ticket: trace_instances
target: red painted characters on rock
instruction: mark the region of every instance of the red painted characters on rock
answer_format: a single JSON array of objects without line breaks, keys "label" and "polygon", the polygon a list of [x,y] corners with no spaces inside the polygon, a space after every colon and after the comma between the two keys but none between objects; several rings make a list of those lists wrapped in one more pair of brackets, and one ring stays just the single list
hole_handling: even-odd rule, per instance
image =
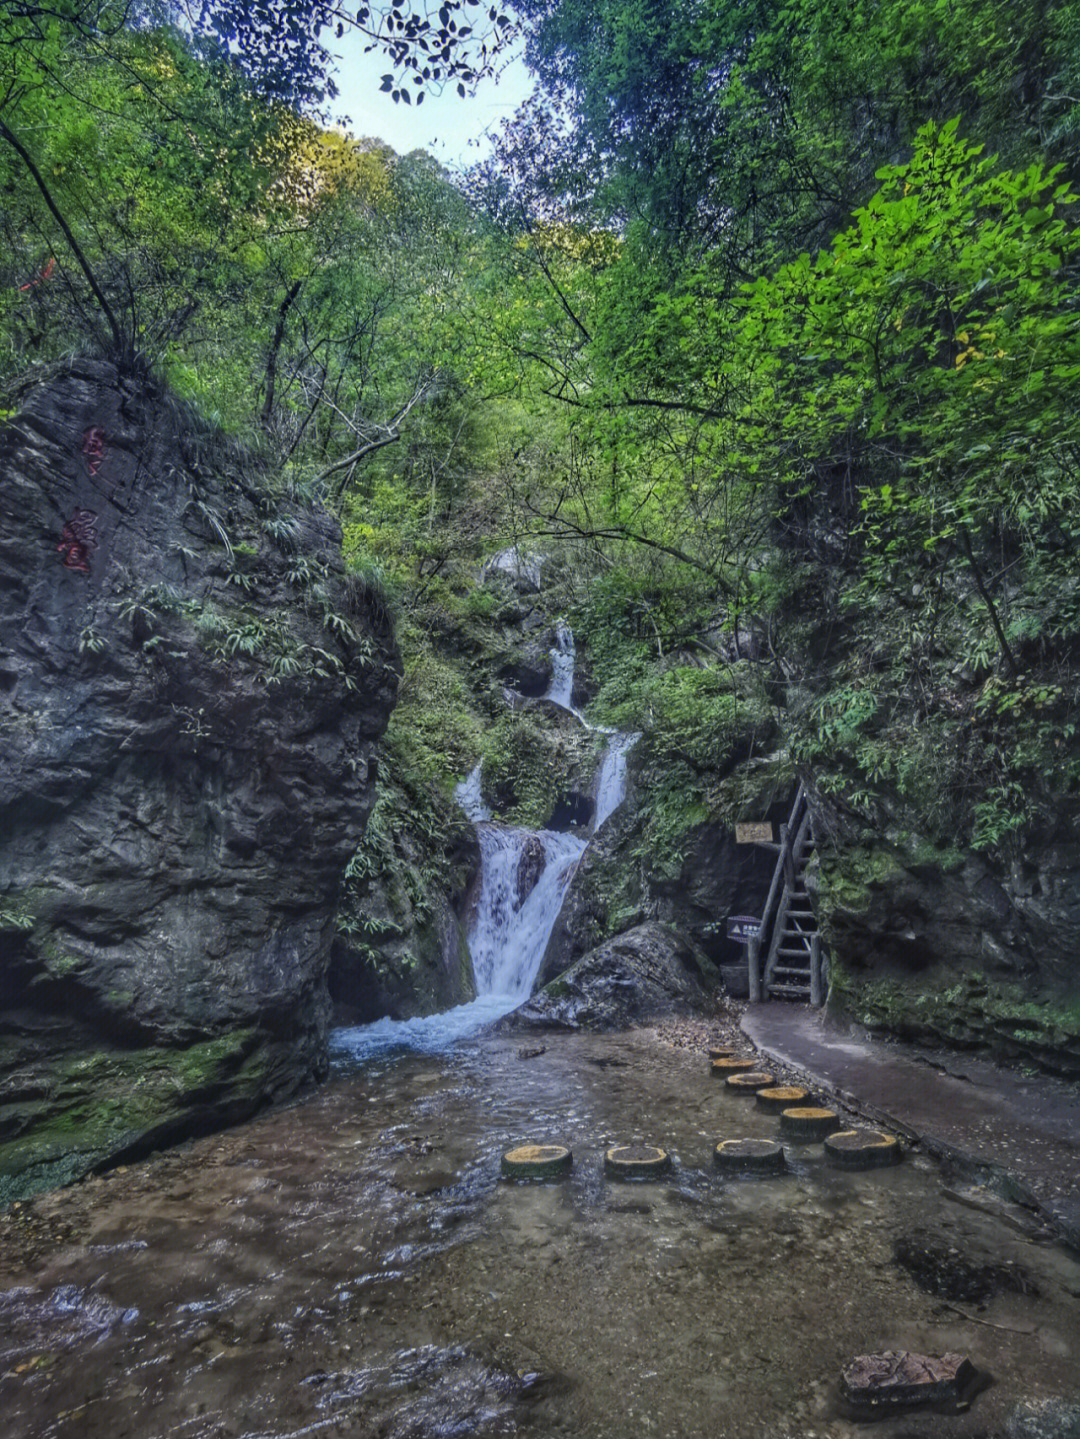
[{"label": "red painted characters on rock", "polygon": [[63,566],[77,573],[90,574],[90,552],[97,548],[97,515],[87,510],[76,509],[71,518],[63,527],[61,542],[57,547]]},{"label": "red painted characters on rock", "polygon": [[91,477],[96,475],[105,457],[106,451],[105,435],[101,429],[94,427],[86,430],[83,439],[82,452],[86,459],[88,472]]}]

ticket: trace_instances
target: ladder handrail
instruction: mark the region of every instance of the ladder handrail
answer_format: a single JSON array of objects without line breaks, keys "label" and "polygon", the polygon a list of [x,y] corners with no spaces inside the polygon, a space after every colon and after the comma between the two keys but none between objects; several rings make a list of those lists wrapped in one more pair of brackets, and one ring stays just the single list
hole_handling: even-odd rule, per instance
[{"label": "ladder handrail", "polygon": [[[797,842],[809,820],[808,810],[800,826],[798,819],[800,806],[805,804],[805,791],[801,781],[798,786],[788,822],[781,826],[781,842],[778,856],[760,927],[759,952],[761,943],[769,936],[769,944],[763,978],[767,982],[776,963],[775,947],[779,928],[773,921],[772,911],[782,890],[782,881],[789,858],[794,862],[795,857],[791,838],[794,833]],[[773,922],[772,935],[768,932]]]}]

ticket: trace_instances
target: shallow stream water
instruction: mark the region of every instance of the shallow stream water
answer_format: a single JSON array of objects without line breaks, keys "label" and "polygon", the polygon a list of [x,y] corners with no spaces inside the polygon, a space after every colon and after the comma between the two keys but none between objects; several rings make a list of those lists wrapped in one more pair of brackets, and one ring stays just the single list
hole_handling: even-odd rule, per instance
[{"label": "shallow stream water", "polygon": [[[280,1439],[327,1435],[425,1439],[512,1434],[612,1439],[641,1434],[683,1439],[838,1439],[858,1432],[889,1436],[993,1436],[1017,1400],[1080,1390],[1080,1264],[1055,1246],[949,1196],[934,1165],[911,1154],[896,1170],[850,1175],[825,1168],[820,1146],[792,1152],[793,1172],[777,1180],[721,1180],[711,1162],[716,1140],[742,1134],[775,1136],[777,1121],[712,1079],[703,1053],[670,1047],[641,1032],[620,1036],[548,1036],[541,1042],[483,1037],[446,1054],[393,1053],[339,1076],[313,1098],[146,1162],[37,1200],[0,1221],[0,1430],[7,1439]],[[888,1348],[965,1352],[994,1379],[967,1414],[888,1420],[865,1432],[837,1415],[834,1385],[841,1363],[857,1353]],[[897,1240],[926,1234],[970,1261],[1016,1273],[1017,1284],[962,1315],[921,1289],[893,1257]],[[573,1175],[547,1186],[500,1182],[499,1156],[516,1142],[562,1140],[575,1151]],[[616,1184],[601,1177],[604,1146],[633,1139],[664,1144],[676,1157],[675,1175],[659,1183]]]}]

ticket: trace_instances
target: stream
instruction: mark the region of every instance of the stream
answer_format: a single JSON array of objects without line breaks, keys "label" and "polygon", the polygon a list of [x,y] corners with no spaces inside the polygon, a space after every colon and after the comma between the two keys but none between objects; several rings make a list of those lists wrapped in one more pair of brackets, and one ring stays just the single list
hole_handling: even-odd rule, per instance
[{"label": "stream", "polygon": [[[851,1175],[825,1167],[821,1146],[792,1151],[792,1173],[773,1180],[721,1180],[710,1159],[717,1139],[733,1134],[774,1135],[777,1121],[716,1083],[705,1055],[640,1032],[615,1036],[545,1035],[544,1053],[522,1059],[518,1040],[481,1036],[440,1055],[402,1051],[374,1058],[305,1101],[164,1155],[39,1199],[0,1222],[0,1427],[6,1439],[304,1439],[310,1435],[426,1439],[505,1435],[616,1439],[639,1433],[677,1439],[840,1439],[868,1433],[899,1439],[999,1436],[1004,1415],[1022,1398],[1075,1392],[1080,1338],[1080,1265],[1058,1248],[951,1196],[933,1163],[913,1155],[893,1170]],[[835,1412],[838,1367],[856,1353],[892,1347],[967,1354],[995,1380],[965,1416],[924,1415],[860,1429]],[[987,1303],[957,1301],[966,1318],[920,1287],[894,1259],[898,1241],[925,1234],[969,1263],[1013,1276]],[[498,1179],[501,1153],[537,1136],[572,1145],[575,1169],[562,1183],[512,1186]],[[662,1183],[615,1183],[602,1178],[603,1147],[640,1139],[668,1145],[677,1169]]]},{"label": "stream", "polygon": [[[478,1439],[508,1435],[586,1439],[851,1439],[865,1432],[837,1410],[838,1369],[855,1354],[891,1348],[964,1353],[994,1380],[968,1413],[885,1420],[873,1432],[889,1439],[998,1439],[1017,1401],[1075,1391],[1080,1351],[1080,1264],[1011,1211],[949,1188],[932,1162],[911,1153],[897,1168],[856,1175],[827,1168],[821,1146],[789,1148],[789,1173],[767,1180],[721,1179],[711,1157],[720,1138],[776,1135],[777,1119],[711,1076],[705,1050],[722,1032],[701,1019],[615,1035],[553,1033],[528,1043],[483,1029],[527,998],[587,836],[498,825],[483,806],[478,769],[459,788],[458,799],[476,825],[484,862],[470,942],[478,999],[445,1014],[336,1032],[334,1078],[316,1094],[234,1128],[16,1207],[0,1218],[0,1427],[5,1439]],[[509,1184],[499,1179],[501,1154],[524,1142],[564,1142],[575,1152],[573,1172],[558,1184]],[[662,1143],[676,1166],[660,1183],[615,1183],[602,1177],[605,1147],[630,1142]],[[638,736],[610,731],[597,782],[594,832],[625,796],[627,752]],[[899,1257],[936,1248],[941,1264],[984,1288],[952,1305]],[[550,699],[572,710],[573,636],[560,627]]]}]

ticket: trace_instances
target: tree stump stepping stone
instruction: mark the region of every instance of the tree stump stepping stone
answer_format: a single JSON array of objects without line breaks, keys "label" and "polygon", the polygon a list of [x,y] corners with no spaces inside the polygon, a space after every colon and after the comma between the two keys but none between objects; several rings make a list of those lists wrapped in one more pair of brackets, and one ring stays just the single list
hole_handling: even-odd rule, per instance
[{"label": "tree stump stepping stone", "polygon": [[789,1085],[758,1089],[755,1095],[757,1106],[770,1112],[780,1112],[789,1108],[806,1106],[810,1100],[809,1092],[798,1086]]},{"label": "tree stump stepping stone", "polygon": [[741,1072],[748,1072],[754,1070],[757,1063],[751,1059],[733,1057],[731,1058],[719,1058],[711,1061],[711,1071],[715,1077],[724,1078],[731,1074]]},{"label": "tree stump stepping stone", "polygon": [[528,1144],[509,1151],[502,1157],[502,1173],[504,1177],[514,1179],[549,1179],[561,1177],[570,1171],[573,1163],[572,1152],[566,1147],[555,1144]]},{"label": "tree stump stepping stone", "polygon": [[604,1155],[604,1170],[608,1177],[619,1179],[648,1179],[661,1177],[672,1169],[671,1156],[661,1147],[642,1144],[612,1146]]},{"label": "tree stump stepping stone", "polygon": [[715,1045],[708,1048],[708,1055],[711,1060],[735,1058],[736,1054],[735,1048],[729,1045]]},{"label": "tree stump stepping stone", "polygon": [[979,1385],[978,1372],[967,1357],[957,1353],[934,1356],[904,1351],[888,1351],[854,1357],[841,1371],[840,1395],[856,1417],[869,1418],[926,1405],[956,1410],[966,1408]]},{"label": "tree stump stepping stone", "polygon": [[830,1163],[838,1167],[851,1170],[863,1170],[889,1166],[899,1162],[902,1153],[901,1148],[896,1138],[883,1132],[869,1129],[856,1129],[835,1132],[825,1139],[825,1153]]},{"label": "tree stump stepping stone", "polygon": [[782,1146],[775,1141],[755,1138],[727,1139],[718,1143],[714,1152],[715,1163],[724,1172],[735,1174],[775,1175],[786,1171],[786,1161]]},{"label": "tree stump stepping stone", "polygon": [[804,1106],[796,1106],[782,1111],[780,1118],[781,1133],[786,1137],[796,1141],[812,1143],[821,1141],[840,1127],[839,1115],[829,1109]]},{"label": "tree stump stepping stone", "polygon": [[725,1082],[726,1087],[737,1093],[752,1094],[758,1091],[775,1085],[775,1076],[765,1071],[751,1070],[729,1075]]}]

